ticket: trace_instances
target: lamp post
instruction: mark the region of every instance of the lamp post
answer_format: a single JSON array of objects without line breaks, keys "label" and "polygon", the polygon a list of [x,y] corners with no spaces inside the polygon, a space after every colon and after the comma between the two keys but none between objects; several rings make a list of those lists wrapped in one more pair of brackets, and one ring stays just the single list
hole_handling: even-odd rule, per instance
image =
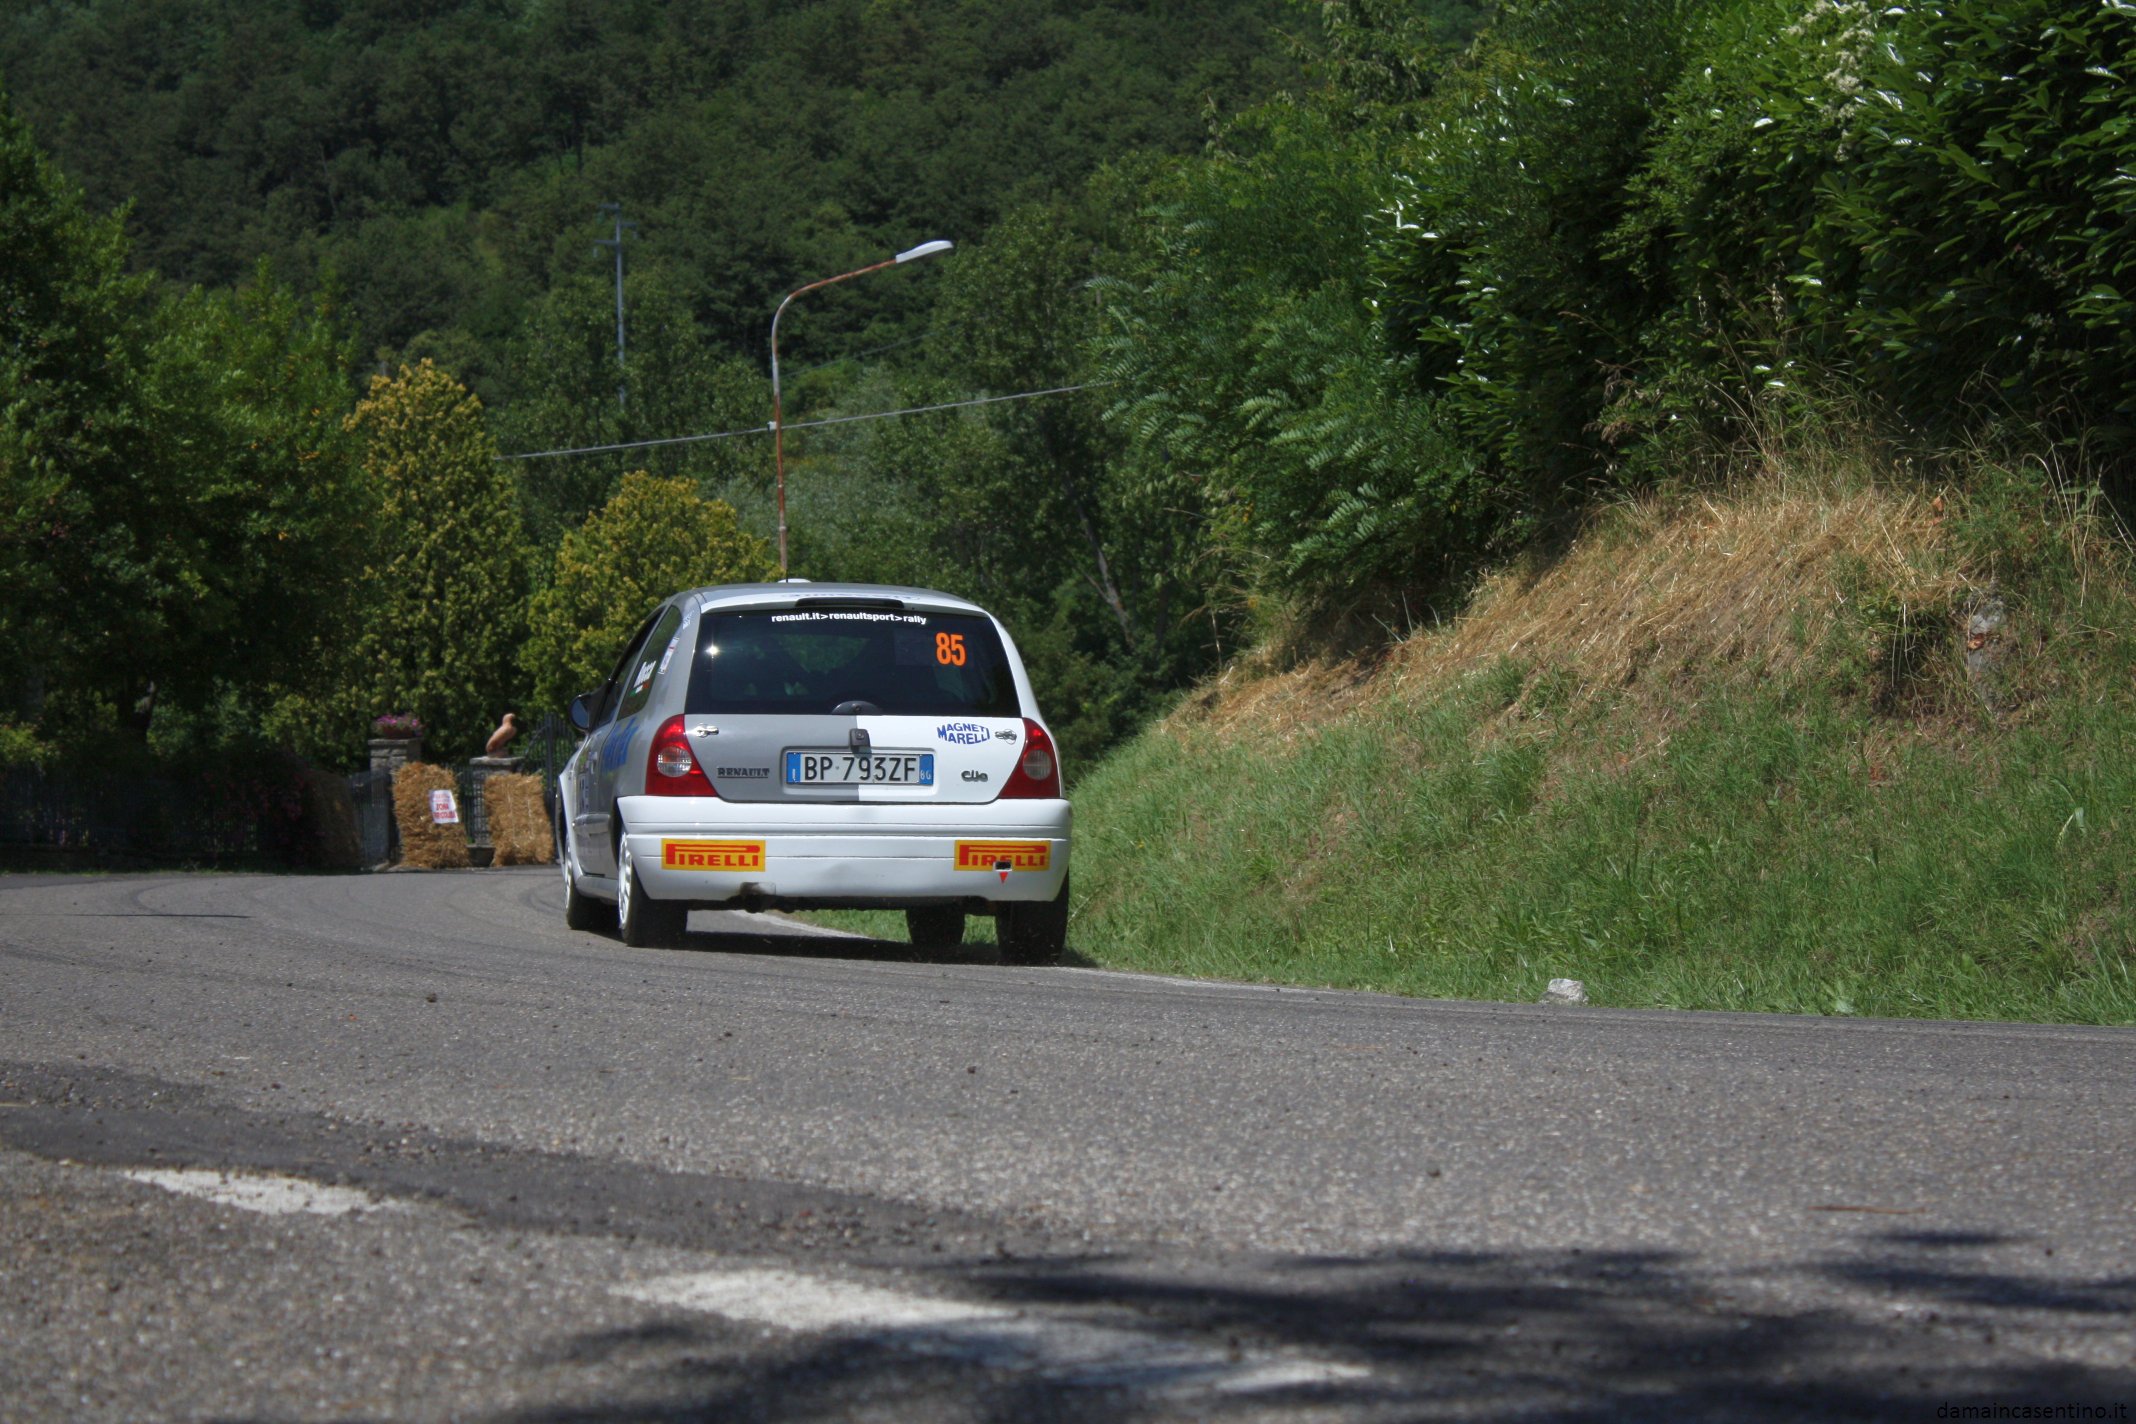
[{"label": "lamp post", "polygon": [[778,524],[778,549],[781,578],[786,578],[788,570],[788,542],[783,467],[783,421],[777,340],[779,319],[792,301],[804,293],[952,249],[953,242],[938,238],[898,253],[893,258],[796,288],[784,298],[775,312],[770,333],[771,373],[774,406],[772,426],[774,434]]}]

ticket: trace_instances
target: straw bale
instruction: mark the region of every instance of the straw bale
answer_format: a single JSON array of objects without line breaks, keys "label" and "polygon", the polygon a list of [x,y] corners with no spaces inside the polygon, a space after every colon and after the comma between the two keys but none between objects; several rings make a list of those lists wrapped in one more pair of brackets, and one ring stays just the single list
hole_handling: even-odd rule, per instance
[{"label": "straw bale", "polygon": [[494,854],[492,866],[503,866],[548,863],[554,859],[553,840],[544,805],[542,776],[534,774],[496,774],[485,779],[482,792]]},{"label": "straw bale", "polygon": [[464,824],[438,825],[430,819],[430,793],[436,789],[452,790],[457,798],[459,791],[455,774],[447,767],[410,761],[399,768],[394,775],[393,796],[400,841],[402,865],[425,869],[468,867],[470,860]]}]

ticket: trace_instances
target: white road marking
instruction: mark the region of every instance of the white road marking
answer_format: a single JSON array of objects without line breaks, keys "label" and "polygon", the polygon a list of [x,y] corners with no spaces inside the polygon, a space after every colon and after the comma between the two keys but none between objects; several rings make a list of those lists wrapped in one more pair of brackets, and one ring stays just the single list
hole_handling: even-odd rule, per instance
[{"label": "white road marking", "polygon": [[1369,1378],[1369,1371],[1357,1366],[1269,1352],[1226,1350],[1130,1328],[1043,1317],[993,1304],[955,1301],[773,1269],[734,1269],[667,1276],[616,1288],[618,1294],[645,1302],[717,1314],[739,1322],[799,1332],[831,1332],[892,1337],[890,1342],[920,1354],[953,1357],[988,1367],[1030,1370],[1064,1385],[1164,1393],[1190,1392],[1249,1393],[1341,1384]]},{"label": "white road marking", "polygon": [[617,1289],[618,1293],[638,1300],[717,1314],[739,1321],[797,1331],[890,1331],[920,1329],[1012,1318],[1013,1312],[1001,1308],[943,1300],[770,1269],[745,1269],[672,1275]]},{"label": "white road marking", "polygon": [[119,1175],[173,1192],[267,1215],[312,1214],[333,1216],[403,1208],[401,1202],[376,1198],[362,1190],[326,1185],[286,1176],[237,1174],[207,1169],[128,1169]]}]

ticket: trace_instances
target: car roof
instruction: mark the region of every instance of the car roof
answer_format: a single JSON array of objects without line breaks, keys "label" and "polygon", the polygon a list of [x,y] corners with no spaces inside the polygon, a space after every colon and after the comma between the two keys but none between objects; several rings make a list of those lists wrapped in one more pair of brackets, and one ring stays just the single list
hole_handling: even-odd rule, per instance
[{"label": "car roof", "polygon": [[736,608],[793,607],[805,599],[856,600],[892,600],[939,610],[985,614],[985,610],[969,600],[932,589],[872,583],[786,581],[782,582],[714,585],[689,591],[680,601],[696,600],[702,611]]}]

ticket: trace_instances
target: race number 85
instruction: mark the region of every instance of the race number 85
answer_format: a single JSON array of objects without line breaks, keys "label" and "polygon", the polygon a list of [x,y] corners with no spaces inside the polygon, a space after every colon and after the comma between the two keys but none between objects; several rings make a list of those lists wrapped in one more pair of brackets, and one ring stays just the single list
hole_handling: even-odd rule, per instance
[{"label": "race number 85", "polygon": [[936,654],[938,663],[943,665],[964,666],[968,660],[963,635],[940,631],[935,637]]}]

